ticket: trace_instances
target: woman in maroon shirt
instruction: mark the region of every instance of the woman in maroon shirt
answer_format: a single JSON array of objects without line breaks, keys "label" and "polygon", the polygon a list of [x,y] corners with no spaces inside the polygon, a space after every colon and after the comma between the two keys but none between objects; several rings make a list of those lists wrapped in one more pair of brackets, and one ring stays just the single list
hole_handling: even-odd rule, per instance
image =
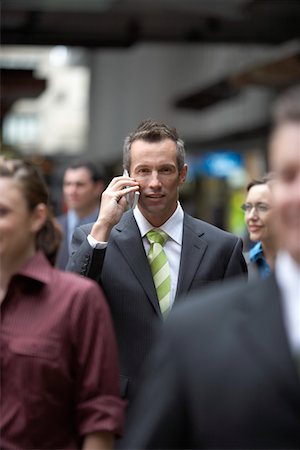
[{"label": "woman in maroon shirt", "polygon": [[0,279],[1,325],[0,335],[1,353],[1,382],[0,447],[4,449],[108,449],[113,447],[113,437],[122,433],[124,405],[119,396],[117,353],[110,315],[103,294],[97,284],[90,280],[74,274],[59,271],[53,267],[57,248],[59,244],[58,231],[48,209],[48,192],[45,184],[33,166],[20,160],[10,160],[0,159]]}]

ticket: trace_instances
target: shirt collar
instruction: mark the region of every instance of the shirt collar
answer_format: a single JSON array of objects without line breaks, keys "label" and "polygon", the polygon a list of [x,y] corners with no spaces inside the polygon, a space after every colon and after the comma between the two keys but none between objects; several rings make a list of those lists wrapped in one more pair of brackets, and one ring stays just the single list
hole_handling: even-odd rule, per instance
[{"label": "shirt collar", "polygon": [[51,277],[52,267],[46,257],[42,251],[37,251],[32,258],[25,263],[15,275],[20,275],[23,277],[30,278],[44,284],[49,284],[51,281]]},{"label": "shirt collar", "polygon": [[77,214],[74,209],[69,209],[67,213],[68,222],[70,226],[79,222],[79,218]]},{"label": "shirt collar", "polygon": [[296,353],[300,354],[300,267],[287,252],[280,251],[277,256],[275,264],[275,274],[282,296],[283,315],[289,340],[292,348]]},{"label": "shirt collar", "polygon": [[[184,216],[183,209],[178,201],[177,207],[175,211],[171,217],[159,228],[167,233],[169,237],[173,239],[176,242],[181,245],[182,241],[183,227],[183,220]],[[136,221],[142,237],[144,237],[149,230],[153,229],[153,227],[141,213],[137,206],[133,211],[134,216]]]},{"label": "shirt collar", "polygon": [[85,223],[94,222],[95,215],[96,216],[97,216],[99,209],[98,205],[89,215],[85,216],[82,218],[79,217],[74,209],[70,209],[67,213],[68,221],[70,228],[74,228],[83,222]]},{"label": "shirt collar", "polygon": [[276,278],[280,287],[281,287],[283,291],[292,293],[299,296],[299,304],[300,302],[300,292],[299,288],[300,284],[300,268],[298,264],[292,258],[288,252],[280,251],[277,256],[275,264],[275,268]]},{"label": "shirt collar", "polygon": [[258,260],[258,259],[263,257],[263,253],[262,244],[263,243],[259,242],[258,243],[254,245],[254,247],[250,249],[249,254],[249,260],[253,262]]}]

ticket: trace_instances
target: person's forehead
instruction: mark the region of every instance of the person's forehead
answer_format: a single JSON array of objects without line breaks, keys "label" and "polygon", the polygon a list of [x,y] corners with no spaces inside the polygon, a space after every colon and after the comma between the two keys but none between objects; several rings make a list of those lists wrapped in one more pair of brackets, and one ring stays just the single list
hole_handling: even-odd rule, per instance
[{"label": "person's forehead", "polygon": [[133,142],[131,148],[131,158],[137,160],[141,158],[150,160],[154,158],[156,159],[162,157],[167,157],[171,159],[176,159],[176,144],[172,139],[167,138],[157,141],[148,141],[140,139]]},{"label": "person's forehead", "polygon": [[277,128],[274,132],[270,144],[270,153],[269,151],[270,163],[276,171],[281,165],[290,163],[294,162],[300,164],[300,122],[287,122],[277,127]]},{"label": "person's forehead", "polygon": [[18,180],[12,179],[8,177],[1,177],[0,175],[0,188],[1,192],[5,193],[5,195],[1,197],[3,203],[4,202],[10,203],[13,197],[13,200],[14,198],[13,205],[15,205],[15,201],[18,199],[24,200],[25,196],[24,191],[22,185]]},{"label": "person's forehead", "polygon": [[268,184],[266,183],[264,184],[258,184],[254,185],[249,189],[247,197],[254,197],[252,196],[259,197],[264,197],[269,195],[270,193],[270,188]]},{"label": "person's forehead", "polygon": [[142,138],[134,140],[131,145],[131,150],[134,146],[139,148],[151,146],[152,147],[156,147],[165,146],[172,147],[176,148],[176,142],[170,138],[168,137],[161,137],[163,138],[159,138],[152,140],[144,139]]},{"label": "person's forehead", "polygon": [[91,180],[92,177],[90,172],[87,168],[83,167],[78,167],[80,168],[70,168],[66,169],[64,177],[65,181],[67,179],[73,180],[86,181]]}]

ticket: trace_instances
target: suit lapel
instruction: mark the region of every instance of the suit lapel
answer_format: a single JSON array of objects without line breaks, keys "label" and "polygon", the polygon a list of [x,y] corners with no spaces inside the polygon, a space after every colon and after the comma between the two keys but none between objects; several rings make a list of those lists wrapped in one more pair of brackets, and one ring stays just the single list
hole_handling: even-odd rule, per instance
[{"label": "suit lapel", "polygon": [[184,217],[183,232],[183,237],[181,257],[177,289],[176,295],[176,299],[187,294],[187,293],[201,262],[207,248],[207,244],[201,236],[204,234],[200,221],[193,218],[185,213]]},{"label": "suit lapel", "polygon": [[153,280],[150,268],[144,248],[139,229],[132,213],[132,211],[129,211],[124,214],[120,222],[116,225],[115,229],[118,234],[116,241],[115,241],[121,252],[126,259],[133,272],[140,283],[158,315],[161,316],[161,313]]},{"label": "suit lapel", "polygon": [[289,395],[293,402],[300,404],[300,382],[299,375],[297,371],[296,363],[292,354],[285,329],[281,307],[280,293],[275,280],[275,276],[272,275],[257,285],[252,284],[250,289],[251,295],[245,297],[244,301],[240,302],[242,314],[239,323],[239,336],[246,347],[257,356],[257,361],[263,365],[265,370],[269,370],[274,381],[277,379],[280,386],[285,386],[285,392]]}]

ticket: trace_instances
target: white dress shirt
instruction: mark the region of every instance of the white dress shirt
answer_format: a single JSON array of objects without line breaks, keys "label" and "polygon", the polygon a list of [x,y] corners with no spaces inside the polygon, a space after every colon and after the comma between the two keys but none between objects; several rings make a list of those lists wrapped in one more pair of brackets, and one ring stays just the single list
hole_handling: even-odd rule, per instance
[{"label": "white dress shirt", "polygon": [[67,225],[68,233],[67,231],[68,241],[68,245],[70,249],[73,234],[80,221],[80,220],[74,209],[70,209],[67,213]]},{"label": "white dress shirt", "polygon": [[293,353],[300,356],[300,267],[287,252],[279,252],[279,253],[276,259],[275,268],[275,274],[282,296],[282,302],[284,321],[289,342]]},{"label": "white dress shirt", "polygon": [[[183,228],[183,220],[184,214],[180,204],[178,201],[177,209],[173,214],[159,229],[163,230],[169,237],[164,246],[165,253],[168,259],[170,270],[171,287],[170,300],[171,306],[173,305],[176,293],[180,265],[182,244]],[[145,218],[137,207],[136,207],[133,212],[136,221],[140,231],[146,254],[148,254],[150,247],[150,245],[146,235],[153,227]]]}]

